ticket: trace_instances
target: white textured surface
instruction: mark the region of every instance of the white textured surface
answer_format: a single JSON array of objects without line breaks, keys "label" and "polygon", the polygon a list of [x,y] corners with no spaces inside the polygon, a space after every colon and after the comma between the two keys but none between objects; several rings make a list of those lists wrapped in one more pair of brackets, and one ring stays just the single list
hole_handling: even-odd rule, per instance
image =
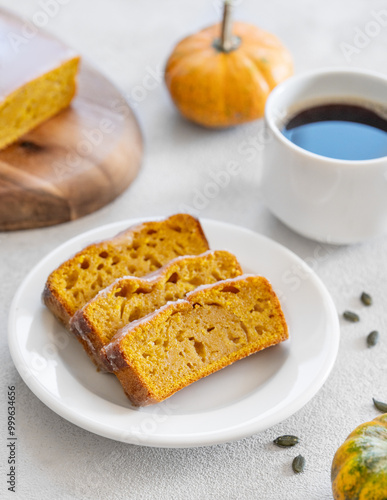
[{"label": "white textured surface", "polygon": [[[121,88],[132,103],[139,92],[144,98],[136,107],[146,140],[146,156],[141,174],[129,190],[114,203],[98,212],[75,222],[47,229],[0,234],[0,353],[0,422],[2,427],[0,446],[0,497],[30,500],[45,498],[66,499],[207,499],[330,500],[330,465],[335,449],[356,425],[379,414],[372,406],[372,396],[387,401],[387,315],[385,304],[387,293],[387,237],[360,245],[339,248],[322,246],[294,234],[271,216],[262,205],[256,190],[259,155],[252,150],[244,154],[239,149],[242,142],[256,138],[261,126],[259,122],[222,133],[206,131],[181,120],[173,108],[162,84],[144,92],[138,89],[146,75],[163,65],[170,50],[181,37],[217,20],[219,2],[199,0],[191,2],[144,0],[70,0],[45,27],[88,57]],[[196,202],[197,193],[209,188],[210,172],[224,171],[229,161],[239,162],[242,171],[213,198],[202,199],[199,215],[242,225],[262,233],[284,244],[312,265],[331,293],[339,313],[348,308],[359,312],[362,321],[358,324],[342,323],[342,335],[338,360],[328,381],[315,398],[293,417],[267,431],[235,443],[196,449],[154,449],[117,443],[86,432],[65,421],[43,405],[27,388],[18,375],[9,356],[6,339],[7,314],[12,297],[26,273],[49,251],[72,236],[101,224],[126,218],[172,213]],[[275,32],[292,51],[297,72],[324,66],[357,66],[387,73],[386,62],[387,27],[381,27],[378,34],[347,62],[340,47],[341,42],[352,43],[358,27],[361,31],[372,18],[372,12],[387,8],[386,2],[351,0],[316,2],[304,0],[261,2],[238,0],[237,17]],[[6,446],[6,387],[16,384],[17,402],[17,494],[7,494],[5,479],[7,453]],[[45,2],[0,0],[0,6],[11,8],[30,19]],[[285,450],[273,447],[271,440],[284,432],[300,435],[301,442],[296,448]],[[304,474],[294,475],[291,469],[292,458],[301,452],[308,462]],[[365,348],[365,337],[373,328],[381,331],[381,343],[373,349]],[[357,298],[364,289],[374,296],[375,305],[366,309]]]}]

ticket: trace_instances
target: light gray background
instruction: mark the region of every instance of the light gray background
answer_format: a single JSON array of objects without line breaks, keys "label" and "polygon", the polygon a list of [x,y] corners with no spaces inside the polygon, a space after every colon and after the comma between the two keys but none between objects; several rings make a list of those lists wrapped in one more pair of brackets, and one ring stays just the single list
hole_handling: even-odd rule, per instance
[{"label": "light gray background", "polygon": [[[371,397],[387,400],[386,378],[387,330],[387,266],[386,262],[387,238],[349,247],[325,247],[296,235],[271,216],[261,203],[257,188],[260,156],[254,150],[248,155],[240,152],[241,143],[257,138],[262,124],[258,122],[227,131],[207,131],[184,121],[177,114],[162,83],[144,91],[143,78],[152,72],[160,71],[175,43],[182,37],[218,20],[219,0],[187,2],[175,0],[69,0],[49,22],[46,27],[78,50],[114,81],[135,107],[145,136],[146,150],[142,171],[129,190],[111,205],[81,220],[55,227],[0,235],[0,378],[1,382],[0,405],[1,452],[0,498],[8,498],[5,481],[6,459],[6,387],[14,383],[17,394],[17,494],[8,497],[22,499],[207,499],[330,500],[330,466],[334,451],[355,426],[377,416]],[[340,313],[347,308],[358,310],[363,320],[357,324],[341,323],[340,353],[332,373],[322,389],[303,409],[279,425],[239,442],[197,449],[155,449],[123,444],[91,434],[62,419],[40,402],[21,380],[10,358],[6,340],[8,311],[13,295],[25,276],[38,261],[59,244],[84,231],[106,223],[133,217],[171,214],[187,206],[195,207],[197,192],[203,193],[211,179],[210,172],[223,171],[231,160],[239,163],[242,171],[213,198],[205,198],[198,210],[199,216],[223,220],[253,229],[285,245],[311,264],[327,286]],[[235,16],[277,34],[294,54],[296,72],[330,66],[361,67],[387,73],[387,30],[385,26],[348,60],[344,56],[341,43],[353,44],[358,29],[363,31],[372,19],[372,11],[387,10],[387,2],[351,0],[274,0],[270,1],[239,0]],[[7,7],[29,19],[43,7],[37,0],[0,0],[0,6]],[[296,449],[282,450],[271,445],[272,438],[284,433],[296,433],[302,440]],[[307,459],[306,471],[296,477],[291,470],[292,457],[301,452]],[[365,335],[373,329],[380,329],[381,343],[373,349],[365,348]],[[375,297],[375,305],[369,309],[361,305],[357,298],[364,289]]]}]

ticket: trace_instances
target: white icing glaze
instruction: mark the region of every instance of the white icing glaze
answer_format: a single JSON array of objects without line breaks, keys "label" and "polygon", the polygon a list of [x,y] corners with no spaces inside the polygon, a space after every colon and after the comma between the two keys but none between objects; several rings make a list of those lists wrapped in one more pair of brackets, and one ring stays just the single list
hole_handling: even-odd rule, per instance
[{"label": "white icing glaze", "polygon": [[98,352],[97,350],[88,337],[83,331],[80,324],[77,313],[71,320],[70,322],[71,328],[75,335],[80,337],[80,338],[86,342],[90,350],[97,359]]},{"label": "white icing glaze", "polygon": [[7,18],[0,18],[0,101],[4,100],[5,97],[23,85],[56,68],[63,63],[77,56],[76,52],[66,46],[61,42],[45,33],[31,23],[24,22],[7,15]]}]

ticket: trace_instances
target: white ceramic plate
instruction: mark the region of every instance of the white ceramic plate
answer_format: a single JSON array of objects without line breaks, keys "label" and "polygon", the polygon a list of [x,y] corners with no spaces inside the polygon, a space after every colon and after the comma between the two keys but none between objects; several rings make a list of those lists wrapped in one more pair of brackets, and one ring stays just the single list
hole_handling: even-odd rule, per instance
[{"label": "white ceramic plate", "polygon": [[110,237],[140,220],[130,220],[104,226],[80,235],[65,243],[45,257],[27,276],[14,298],[9,317],[9,346],[14,363],[25,382],[41,401],[68,421],[97,434],[120,441],[150,446],[173,447],[186,447],[208,445],[240,439],[265,429],[287,418],[308,402],[323,385],[335,361],[339,340],[338,317],[332,301],[322,282],[304,262],[284,247],[247,229],[211,220],[201,220],[212,249],[226,249],[236,254],[245,272],[260,274],[269,279],[280,299],[289,328],[290,340],[244,359],[187,387],[162,403],[140,409],[132,407],[123,392],[117,379],[112,375],[98,373],[76,339],[72,338],[41,303],[40,295],[47,277],[54,268],[89,243]]}]

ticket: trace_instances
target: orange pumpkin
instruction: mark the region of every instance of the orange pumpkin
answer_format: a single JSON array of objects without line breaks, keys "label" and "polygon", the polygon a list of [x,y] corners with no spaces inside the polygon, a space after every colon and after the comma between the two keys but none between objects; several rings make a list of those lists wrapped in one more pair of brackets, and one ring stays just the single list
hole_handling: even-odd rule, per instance
[{"label": "orange pumpkin", "polygon": [[219,128],[233,126],[263,117],[266,99],[273,88],[292,74],[293,68],[291,55],[288,51],[274,35],[247,23],[236,22],[231,29],[230,12],[230,5],[225,3],[223,23],[212,26],[184,39],[177,44],[166,65],[165,80],[173,101],[184,117],[203,126]]}]

